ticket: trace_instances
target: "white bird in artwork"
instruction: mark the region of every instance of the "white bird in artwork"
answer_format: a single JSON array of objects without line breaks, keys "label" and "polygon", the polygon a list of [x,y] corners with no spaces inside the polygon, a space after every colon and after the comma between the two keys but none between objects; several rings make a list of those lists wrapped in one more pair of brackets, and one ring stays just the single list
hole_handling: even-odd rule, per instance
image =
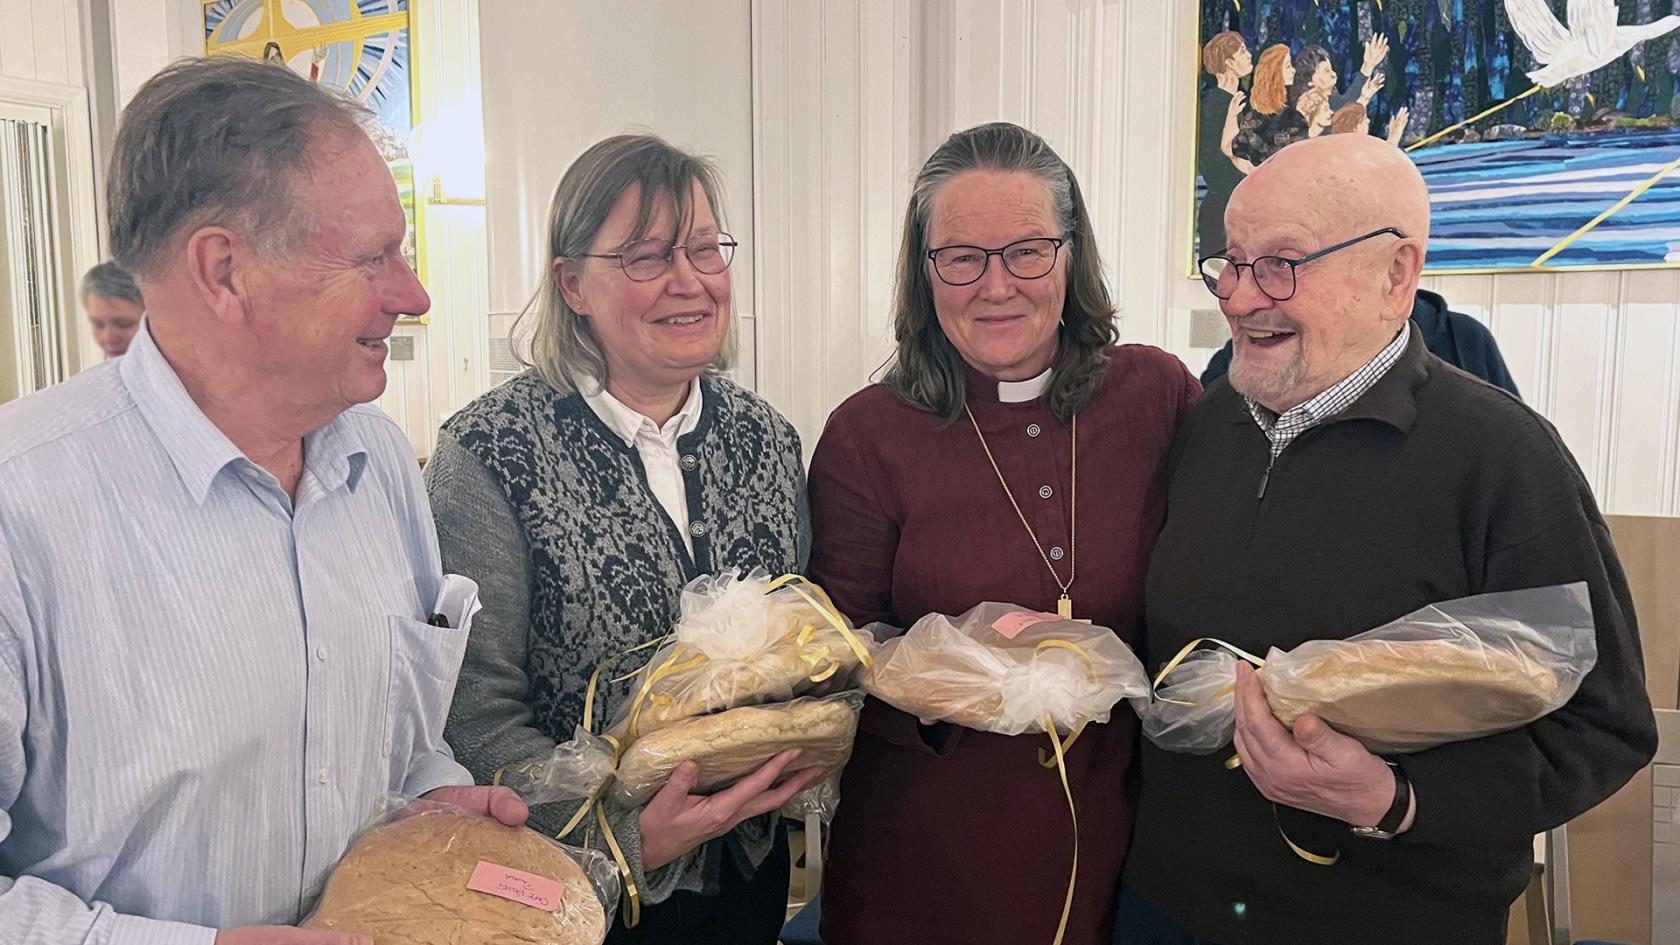
[{"label": "white bird in artwork", "polygon": [[1505,6],[1514,29],[1541,68],[1528,72],[1529,77],[1540,87],[1554,87],[1570,79],[1591,73],[1624,54],[1640,42],[1660,36],[1680,27],[1680,15],[1670,15],[1648,24],[1620,25],[1616,0],[1567,0],[1568,29],[1552,13],[1548,0],[1505,0]]}]

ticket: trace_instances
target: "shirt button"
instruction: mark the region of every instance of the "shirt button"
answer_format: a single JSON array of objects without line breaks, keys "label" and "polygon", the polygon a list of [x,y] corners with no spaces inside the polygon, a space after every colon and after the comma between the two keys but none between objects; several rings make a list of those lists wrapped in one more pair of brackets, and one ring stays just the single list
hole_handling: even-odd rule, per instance
[{"label": "shirt button", "polygon": [[1040,425],[1033,423],[1026,428],[1027,435],[1034,438],[1039,437],[1042,431]]},{"label": "shirt button", "polygon": [[326,784],[329,779],[329,770],[327,767],[323,767],[318,771],[316,779],[319,784]]},{"label": "shirt button", "polygon": [[1060,561],[1064,556],[1064,550],[1059,546],[1055,546],[1050,549],[1049,556],[1052,560]]},{"label": "shirt button", "polygon": [[693,470],[697,465],[697,457],[691,454],[681,456],[680,465],[683,470]]},{"label": "shirt button", "polygon": [[689,527],[690,534],[695,537],[701,537],[705,535],[707,530],[706,525],[701,522],[692,522]]},{"label": "shirt button", "polygon": [[1050,499],[1053,495],[1053,491],[1052,487],[1048,485],[1043,485],[1038,492],[1041,499]]},{"label": "shirt button", "polygon": [[321,661],[325,661],[327,657],[326,651],[324,646],[318,646],[315,651],[316,658]]}]

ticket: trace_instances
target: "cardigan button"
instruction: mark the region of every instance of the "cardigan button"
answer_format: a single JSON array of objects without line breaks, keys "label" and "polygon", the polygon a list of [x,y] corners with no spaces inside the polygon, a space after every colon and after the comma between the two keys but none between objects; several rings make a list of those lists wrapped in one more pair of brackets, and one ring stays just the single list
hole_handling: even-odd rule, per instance
[{"label": "cardigan button", "polygon": [[703,537],[706,533],[707,529],[705,523],[696,521],[690,524],[689,529],[690,534],[695,537]]},{"label": "cardigan button", "polygon": [[1050,549],[1049,556],[1052,560],[1059,561],[1064,557],[1065,551],[1059,546],[1055,546]]},{"label": "cardigan button", "polygon": [[1032,423],[1026,429],[1027,435],[1034,438],[1039,437],[1042,431],[1040,425],[1036,423]]},{"label": "cardigan button", "polygon": [[696,468],[697,464],[697,457],[692,454],[684,454],[680,460],[680,465],[683,470],[690,471]]},{"label": "cardigan button", "polygon": [[1038,493],[1041,499],[1050,499],[1053,495],[1053,488],[1049,485],[1045,485],[1040,488],[1039,493]]}]

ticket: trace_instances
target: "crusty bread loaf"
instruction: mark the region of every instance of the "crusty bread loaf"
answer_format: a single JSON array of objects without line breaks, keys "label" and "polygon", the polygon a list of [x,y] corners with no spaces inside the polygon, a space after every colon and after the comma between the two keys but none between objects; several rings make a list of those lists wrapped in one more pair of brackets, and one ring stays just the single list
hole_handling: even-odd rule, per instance
[{"label": "crusty bread loaf", "polygon": [[639,804],[654,796],[680,762],[691,759],[700,767],[695,793],[716,791],[755,771],[780,752],[795,747],[802,753],[783,774],[782,781],[798,770],[815,767],[830,773],[842,766],[849,757],[856,730],[859,699],[843,696],[785,704],[742,707],[674,724],[636,740],[621,757],[614,790],[625,803]]},{"label": "crusty bread loaf", "polygon": [[[331,875],[316,911],[303,927],[358,932],[371,936],[375,945],[601,945],[608,923],[596,892],[582,868],[555,843],[527,828],[510,828],[485,818],[449,812],[425,812],[378,827],[359,840]],[[469,880],[480,860],[565,883],[562,906],[553,912],[468,889]]]},{"label": "crusty bread loaf", "polygon": [[1311,713],[1377,751],[1406,751],[1523,726],[1541,716],[1558,701],[1560,680],[1549,670],[1509,649],[1469,648],[1455,640],[1343,641],[1299,666],[1265,675],[1268,702],[1279,719],[1291,727],[1301,714]]},{"label": "crusty bread loaf", "polygon": [[[804,645],[791,636],[748,659],[710,661],[689,671],[678,673],[656,682],[635,716],[634,732],[630,732],[628,716],[610,731],[623,742],[643,737],[675,724],[740,706],[787,701],[799,697],[824,695],[850,686],[860,658],[840,633],[809,609],[786,608],[814,629]],[[812,682],[809,677],[837,664],[835,671],[821,683]],[[650,665],[657,667],[667,659],[663,650]],[[679,654],[678,663],[696,654],[686,649]],[[814,665],[802,655],[822,653]],[[632,691],[638,690],[642,680],[639,676]]]},{"label": "crusty bread loaf", "polygon": [[864,684],[870,694],[895,707],[923,718],[936,719],[979,730],[986,730],[998,716],[1003,706],[1002,690],[985,687],[990,680],[980,676],[965,678],[950,674],[938,676],[921,674],[907,667],[909,663],[884,657],[878,660],[874,669],[863,674]]}]

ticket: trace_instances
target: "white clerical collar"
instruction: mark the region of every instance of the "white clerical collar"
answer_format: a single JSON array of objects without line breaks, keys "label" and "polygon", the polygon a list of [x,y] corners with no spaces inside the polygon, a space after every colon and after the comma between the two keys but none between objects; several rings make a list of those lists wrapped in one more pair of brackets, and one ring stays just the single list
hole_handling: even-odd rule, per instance
[{"label": "white clerical collar", "polygon": [[1038,399],[1048,389],[1051,379],[1052,369],[1048,368],[1040,374],[1030,379],[1019,381],[998,381],[998,400],[1003,403],[1015,403],[1028,402]]}]

